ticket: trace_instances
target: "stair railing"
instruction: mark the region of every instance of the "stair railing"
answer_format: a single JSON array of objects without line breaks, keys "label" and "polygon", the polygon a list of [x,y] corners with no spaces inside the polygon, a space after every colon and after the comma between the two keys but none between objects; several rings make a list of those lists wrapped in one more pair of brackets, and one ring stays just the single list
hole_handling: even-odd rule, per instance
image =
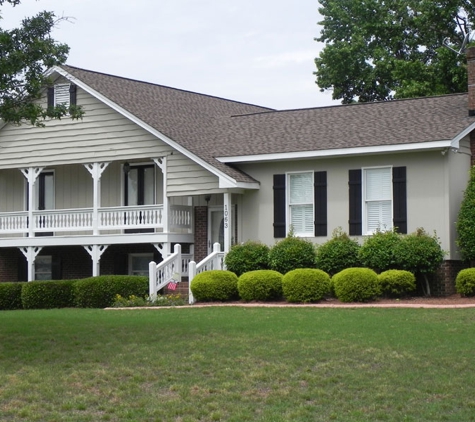
[{"label": "stair railing", "polygon": [[177,283],[181,281],[182,277],[182,263],[181,244],[175,244],[174,248],[174,252],[161,262],[157,264],[153,261],[149,263],[149,296],[151,300],[155,300],[157,296],[157,292],[167,285],[171,282]]}]

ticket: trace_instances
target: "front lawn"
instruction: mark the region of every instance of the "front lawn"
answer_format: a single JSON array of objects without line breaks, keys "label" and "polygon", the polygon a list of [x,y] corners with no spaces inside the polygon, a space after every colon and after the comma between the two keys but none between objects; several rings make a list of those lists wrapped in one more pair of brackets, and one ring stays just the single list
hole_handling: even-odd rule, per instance
[{"label": "front lawn", "polygon": [[473,375],[475,343],[475,309],[374,309],[256,308],[212,307],[208,308],[109,311],[76,309],[0,312],[0,420],[8,421],[333,421],[475,421],[475,379]]}]

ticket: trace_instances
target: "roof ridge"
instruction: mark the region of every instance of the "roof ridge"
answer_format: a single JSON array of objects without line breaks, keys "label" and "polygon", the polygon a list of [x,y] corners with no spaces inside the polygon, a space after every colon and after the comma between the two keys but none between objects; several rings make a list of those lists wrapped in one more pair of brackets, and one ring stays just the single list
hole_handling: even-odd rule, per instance
[{"label": "roof ridge", "polygon": [[137,83],[149,85],[153,86],[172,90],[201,96],[216,99],[233,103],[246,105],[261,108],[266,111],[275,111],[275,109],[245,102],[230,99],[198,92],[184,89],[178,88],[156,83],[141,80],[112,74],[108,73],[91,70],[65,64],[58,67],[65,68],[71,68],[76,70],[118,79],[125,80]]}]

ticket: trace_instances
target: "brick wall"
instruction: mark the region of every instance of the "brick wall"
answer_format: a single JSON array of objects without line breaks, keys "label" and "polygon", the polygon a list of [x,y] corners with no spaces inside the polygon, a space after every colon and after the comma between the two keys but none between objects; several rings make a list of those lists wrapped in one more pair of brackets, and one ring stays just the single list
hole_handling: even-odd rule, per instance
[{"label": "brick wall", "polygon": [[446,260],[441,266],[437,272],[432,278],[431,282],[432,296],[448,296],[456,293],[455,286],[455,280],[457,275],[459,271],[470,266],[469,264],[463,261],[457,260]]},{"label": "brick wall", "polygon": [[194,221],[195,223],[194,232],[195,236],[194,253],[194,258],[195,262],[199,262],[208,255],[208,248],[207,244],[208,240],[208,206],[196,206],[195,209]]},{"label": "brick wall", "polygon": [[25,262],[26,260],[21,252],[18,248],[2,248],[0,251],[0,282],[14,282],[19,281],[19,266]]}]

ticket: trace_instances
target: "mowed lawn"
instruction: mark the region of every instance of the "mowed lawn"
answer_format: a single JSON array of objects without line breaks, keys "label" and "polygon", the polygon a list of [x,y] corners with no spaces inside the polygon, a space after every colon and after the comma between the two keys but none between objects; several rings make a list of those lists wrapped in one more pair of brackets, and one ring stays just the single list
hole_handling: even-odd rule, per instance
[{"label": "mowed lawn", "polygon": [[0,421],[6,421],[377,421],[475,421],[475,309],[371,309],[260,308],[212,307],[208,308],[107,311],[78,309],[0,312]]}]

